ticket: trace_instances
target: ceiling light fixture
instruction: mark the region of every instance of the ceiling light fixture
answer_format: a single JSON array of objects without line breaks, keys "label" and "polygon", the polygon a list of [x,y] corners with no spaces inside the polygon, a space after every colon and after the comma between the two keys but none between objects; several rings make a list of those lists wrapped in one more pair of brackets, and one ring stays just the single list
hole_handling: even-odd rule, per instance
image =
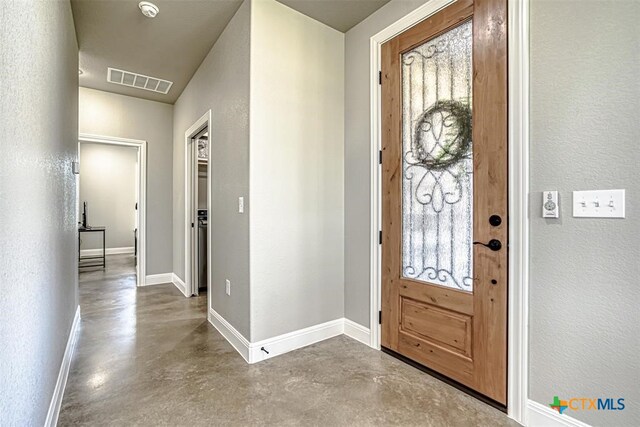
[{"label": "ceiling light fixture", "polygon": [[150,2],[146,1],[141,1],[138,5],[143,15],[149,18],[154,18],[159,12],[159,8],[154,4]]}]

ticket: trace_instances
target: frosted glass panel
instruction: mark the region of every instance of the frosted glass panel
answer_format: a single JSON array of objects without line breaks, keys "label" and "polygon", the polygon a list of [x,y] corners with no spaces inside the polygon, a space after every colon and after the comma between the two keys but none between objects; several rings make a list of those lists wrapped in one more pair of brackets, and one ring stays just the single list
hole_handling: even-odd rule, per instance
[{"label": "frosted glass panel", "polygon": [[468,21],[402,55],[402,99],[403,181],[402,216],[403,222],[402,243],[403,273],[405,277],[443,286],[471,291],[473,271],[472,246],[473,168],[471,132],[472,80],[472,22]]}]

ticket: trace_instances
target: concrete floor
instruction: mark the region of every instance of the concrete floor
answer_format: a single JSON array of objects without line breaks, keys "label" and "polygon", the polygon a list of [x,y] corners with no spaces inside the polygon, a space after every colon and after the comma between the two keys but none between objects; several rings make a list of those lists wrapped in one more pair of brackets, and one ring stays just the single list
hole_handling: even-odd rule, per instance
[{"label": "concrete floor", "polygon": [[82,315],[80,334],[59,417],[59,425],[169,425],[173,426],[218,425],[300,425],[335,426],[358,425],[447,426],[517,426],[506,415],[435,379],[383,353],[371,349],[343,335],[254,365],[248,365],[242,358],[206,320],[206,296],[187,299],[171,284],[136,289],[132,256],[109,256],[107,271],[82,272],[80,276],[80,296]]}]

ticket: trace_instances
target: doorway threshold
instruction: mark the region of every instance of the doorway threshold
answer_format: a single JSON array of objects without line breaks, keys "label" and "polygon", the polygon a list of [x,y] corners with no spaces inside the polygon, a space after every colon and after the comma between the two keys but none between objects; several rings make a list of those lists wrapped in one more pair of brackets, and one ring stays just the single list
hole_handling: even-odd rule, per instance
[{"label": "doorway threshold", "polygon": [[415,368],[447,384],[500,411],[506,414],[507,412],[507,406],[495,401],[460,383],[421,364],[386,347],[381,347],[381,351]]}]

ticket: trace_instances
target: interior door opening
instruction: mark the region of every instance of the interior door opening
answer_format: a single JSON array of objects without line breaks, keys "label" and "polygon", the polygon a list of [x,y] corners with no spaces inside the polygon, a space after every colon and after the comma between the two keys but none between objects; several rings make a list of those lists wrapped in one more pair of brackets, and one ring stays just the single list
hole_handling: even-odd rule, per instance
[{"label": "interior door opening", "polygon": [[209,263],[210,255],[210,237],[211,233],[208,222],[210,203],[209,197],[210,193],[209,132],[209,114],[206,114],[186,132],[185,180],[185,284],[187,297],[205,294],[210,297],[208,290],[210,279]]},{"label": "interior door opening", "polygon": [[146,141],[81,134],[78,143],[78,158],[79,162],[76,199],[78,230],[78,254],[79,272],[106,271],[108,265],[122,272],[130,270],[135,276],[137,287],[145,283],[145,214],[146,183],[144,178],[146,169]]}]

